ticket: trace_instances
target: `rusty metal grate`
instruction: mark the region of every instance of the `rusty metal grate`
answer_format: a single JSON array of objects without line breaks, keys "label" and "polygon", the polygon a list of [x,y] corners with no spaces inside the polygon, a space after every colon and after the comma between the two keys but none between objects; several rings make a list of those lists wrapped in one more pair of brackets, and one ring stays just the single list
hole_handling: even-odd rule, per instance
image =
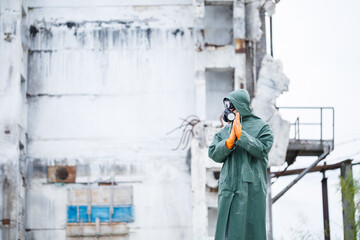
[{"label": "rusty metal grate", "polygon": [[[313,110],[318,111],[318,114],[319,120],[315,122],[302,122],[300,121],[301,117],[301,115],[296,117],[296,118],[295,122],[291,123],[292,128],[293,126],[294,132],[294,137],[291,139],[297,140],[301,140],[302,138],[300,137],[302,126],[318,126],[319,138],[318,140],[322,141],[326,139],[324,139],[324,131],[328,131],[327,132],[331,131],[331,138],[326,140],[331,140],[334,147],[334,133],[335,115],[334,108],[332,107],[277,107],[280,111],[283,110],[291,110],[299,112],[300,111],[308,111],[310,110],[315,111]],[[330,111],[332,116],[331,123],[331,129],[328,128],[324,129],[324,121],[323,116],[325,111]]]}]

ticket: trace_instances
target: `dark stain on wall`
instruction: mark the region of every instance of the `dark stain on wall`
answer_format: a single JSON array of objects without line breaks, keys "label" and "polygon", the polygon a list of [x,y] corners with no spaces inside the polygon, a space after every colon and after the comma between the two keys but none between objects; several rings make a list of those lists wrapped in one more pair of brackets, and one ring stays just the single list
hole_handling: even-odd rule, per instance
[{"label": "dark stain on wall", "polygon": [[41,33],[44,33],[44,36],[48,39],[52,38],[53,36],[51,29],[52,28],[49,28],[41,27],[40,30]]},{"label": "dark stain on wall", "polygon": [[148,41],[148,47],[151,48],[151,37],[152,29],[148,28],[146,30],[146,37]]},{"label": "dark stain on wall", "polygon": [[109,29],[107,28],[102,28],[97,31],[98,38],[101,44],[102,49],[104,49],[108,47],[108,35]]},{"label": "dark stain on wall", "polygon": [[171,33],[174,35],[175,38],[179,33],[181,36],[184,36],[184,31],[179,29],[177,29]]},{"label": "dark stain on wall", "polygon": [[[187,29],[177,28],[169,29],[165,31],[161,29],[134,25],[132,21],[113,21],[86,21],[76,22],[72,21],[62,22],[46,22],[48,23],[41,22],[31,25],[30,29],[31,41],[31,45],[34,49],[34,51],[42,51],[44,54],[47,50],[51,55],[52,38],[61,34],[69,35],[70,33],[74,38],[71,40],[77,40],[80,45],[70,44],[71,47],[83,46],[96,50],[104,50],[110,47],[113,48],[118,48],[138,46],[143,46],[147,49],[158,46],[161,42],[151,42],[155,39],[162,41],[158,36],[165,34],[167,39],[176,38],[183,38]],[[60,49],[53,49],[54,51],[58,51]],[[37,41],[39,37],[42,41]],[[60,39],[60,44],[64,40]],[[30,49],[30,56],[32,53]]]},{"label": "dark stain on wall", "polygon": [[76,26],[76,23],[74,22],[69,21],[65,23],[68,28],[71,29],[73,29],[71,28]]},{"label": "dark stain on wall", "polygon": [[52,52],[56,52],[56,50],[30,50],[28,51],[29,55],[30,56],[31,56],[36,53],[50,53],[51,55]]},{"label": "dark stain on wall", "polygon": [[149,41],[150,41],[151,34],[152,30],[149,28],[147,29],[146,30],[146,36]]},{"label": "dark stain on wall", "polygon": [[112,44],[115,45],[118,41],[120,37],[120,30],[118,29],[114,29],[112,33]]},{"label": "dark stain on wall", "polygon": [[27,179],[32,180],[30,179],[37,178],[45,178],[47,175],[47,165],[40,160],[42,159],[34,159],[33,161],[29,162],[27,170]]},{"label": "dark stain on wall", "polygon": [[39,31],[35,26],[31,25],[29,30],[30,32],[30,37],[36,37],[36,36]]}]

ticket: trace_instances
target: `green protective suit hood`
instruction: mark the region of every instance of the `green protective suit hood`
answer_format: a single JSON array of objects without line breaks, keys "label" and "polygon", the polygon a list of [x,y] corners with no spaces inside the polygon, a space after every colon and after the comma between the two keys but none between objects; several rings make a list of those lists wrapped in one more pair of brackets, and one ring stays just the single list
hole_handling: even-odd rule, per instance
[{"label": "green protective suit hood", "polygon": [[267,184],[267,173],[268,153],[272,147],[273,139],[272,131],[269,125],[251,112],[250,106],[250,98],[247,91],[240,89],[232,92],[226,96],[232,103],[242,118],[242,132],[241,136],[234,144],[233,149],[228,149],[225,144],[226,139],[228,138],[232,128],[232,123],[228,124],[215,134],[213,142],[209,147],[208,154],[210,158],[219,163],[223,163],[221,170],[219,181],[218,204],[218,213],[215,237],[215,240],[225,240],[227,235],[227,240],[266,240],[266,206]]},{"label": "green protective suit hood", "polygon": [[236,109],[242,117],[249,116],[254,116],[250,108],[250,98],[249,94],[246,90],[242,89],[238,89],[240,90],[236,90],[228,94],[224,99],[229,99],[235,107]]}]

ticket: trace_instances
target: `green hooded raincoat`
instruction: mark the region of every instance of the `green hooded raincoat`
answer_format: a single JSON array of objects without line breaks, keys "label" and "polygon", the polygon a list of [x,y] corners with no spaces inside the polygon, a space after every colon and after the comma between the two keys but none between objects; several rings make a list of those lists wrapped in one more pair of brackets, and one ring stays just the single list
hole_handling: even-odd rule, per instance
[{"label": "green hooded raincoat", "polygon": [[[220,175],[219,183],[218,206],[218,215],[216,229],[215,240],[224,240],[227,232],[228,240],[266,240],[266,205],[267,183],[267,175],[268,153],[272,147],[273,139],[272,131],[269,125],[258,117],[252,114],[249,106],[250,102],[250,97],[246,90],[241,89],[232,92],[226,97],[231,101],[241,116],[242,132],[240,139],[236,141],[232,149],[228,149],[225,145],[225,141],[229,137],[233,124],[229,124],[220,130],[214,137],[214,139],[208,150],[209,157],[215,161],[223,164]],[[228,221],[228,230],[226,230],[227,226]]]}]

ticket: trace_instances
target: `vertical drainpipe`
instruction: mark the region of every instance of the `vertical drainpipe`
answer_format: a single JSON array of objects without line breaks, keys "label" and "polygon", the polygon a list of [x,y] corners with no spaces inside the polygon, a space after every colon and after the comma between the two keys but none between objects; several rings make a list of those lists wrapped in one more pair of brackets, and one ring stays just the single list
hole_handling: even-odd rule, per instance
[{"label": "vertical drainpipe", "polygon": [[245,88],[246,84],[246,49],[245,44],[246,46],[245,14],[245,0],[234,0],[233,7],[234,8],[233,13],[233,30],[234,34],[235,52],[235,69],[234,90],[241,88]]}]

